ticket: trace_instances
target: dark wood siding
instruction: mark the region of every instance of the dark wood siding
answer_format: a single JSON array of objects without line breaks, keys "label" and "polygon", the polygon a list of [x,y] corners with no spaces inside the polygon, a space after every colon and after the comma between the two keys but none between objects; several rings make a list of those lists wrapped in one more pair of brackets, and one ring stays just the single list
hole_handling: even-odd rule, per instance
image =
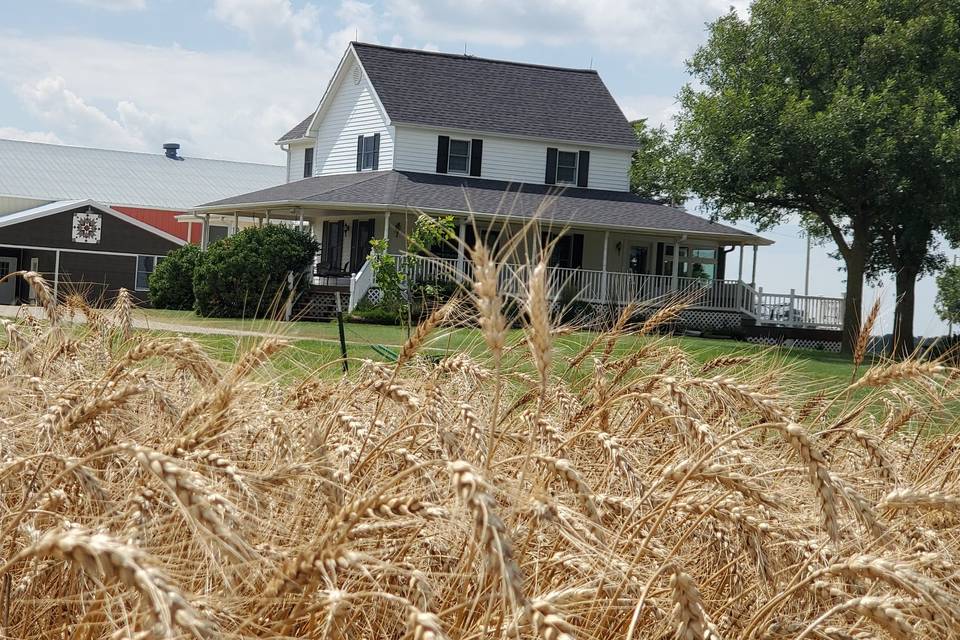
[{"label": "dark wood siding", "polygon": [[142,301],[147,298],[147,291],[135,292],[136,257],[97,254],[62,252],[60,259],[60,278],[59,289],[61,294],[82,293],[91,304],[111,303],[121,287],[127,288],[134,297]]},{"label": "dark wood siding", "polygon": [[[101,241],[96,244],[77,243],[72,241],[72,227],[74,211],[68,211],[0,228],[0,244],[27,247],[44,247],[68,249],[77,249],[86,251],[119,252],[147,255],[164,255],[179,245],[107,213],[102,213]],[[86,210],[86,207],[79,207],[78,211]]]}]

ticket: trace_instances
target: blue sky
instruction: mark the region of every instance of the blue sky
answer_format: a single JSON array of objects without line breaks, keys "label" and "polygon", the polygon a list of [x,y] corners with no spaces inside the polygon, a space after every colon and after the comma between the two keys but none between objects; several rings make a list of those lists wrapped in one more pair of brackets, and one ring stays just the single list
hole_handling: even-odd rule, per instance
[{"label": "blue sky", "polygon": [[[165,140],[180,141],[185,155],[281,163],[284,157],[272,142],[314,108],[347,42],[357,37],[364,41],[486,56],[556,65],[597,68],[629,118],[642,117],[669,126],[675,107],[674,96],[688,79],[683,62],[704,38],[705,24],[731,8],[744,12],[747,0],[473,0],[331,0],[35,0],[31,2],[2,1],[5,19],[0,24],[0,137],[155,152]],[[778,244],[759,251],[758,284],[771,291],[803,290],[805,243],[797,226],[785,225],[764,233]],[[811,271],[811,294],[840,295],[844,277],[825,247],[814,247]],[[932,310],[935,287],[929,278],[918,289],[917,329],[925,334],[945,331]],[[867,305],[878,294],[884,299],[883,327],[889,328],[893,302],[892,285],[868,292]]]}]

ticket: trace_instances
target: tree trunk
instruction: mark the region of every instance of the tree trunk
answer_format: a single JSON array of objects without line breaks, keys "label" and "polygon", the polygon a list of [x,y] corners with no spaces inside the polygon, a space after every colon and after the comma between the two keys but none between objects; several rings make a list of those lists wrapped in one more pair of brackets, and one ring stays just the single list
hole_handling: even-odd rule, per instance
[{"label": "tree trunk", "polygon": [[908,358],[915,348],[914,331],[915,288],[918,273],[916,269],[906,267],[900,269],[896,275],[896,303],[894,315],[893,342],[893,356],[899,358]]},{"label": "tree trunk", "polygon": [[853,354],[859,335],[861,321],[864,275],[868,247],[855,238],[850,249],[843,254],[846,266],[847,274],[841,342],[841,352],[848,355]]}]

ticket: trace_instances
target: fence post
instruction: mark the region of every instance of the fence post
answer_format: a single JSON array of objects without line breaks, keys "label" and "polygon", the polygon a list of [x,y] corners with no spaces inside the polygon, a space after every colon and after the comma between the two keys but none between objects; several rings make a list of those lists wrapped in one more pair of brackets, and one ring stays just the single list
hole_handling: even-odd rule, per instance
[{"label": "fence post", "polygon": [[341,295],[339,291],[335,291],[336,309],[337,309],[336,313],[338,325],[340,347],[342,359],[342,369],[344,373],[348,373],[347,347],[346,347],[344,323],[342,310]]},{"label": "fence post", "polygon": [[755,312],[758,317],[761,317],[762,311],[763,287],[759,287],[756,289],[755,308]]},{"label": "fence post", "polygon": [[790,293],[788,313],[788,323],[792,325],[795,321],[794,317],[795,305],[795,289],[791,288]]},{"label": "fence post", "polygon": [[294,280],[293,271],[288,271],[287,278],[287,293],[285,305],[285,321],[289,322],[291,320],[293,312],[293,304]]}]

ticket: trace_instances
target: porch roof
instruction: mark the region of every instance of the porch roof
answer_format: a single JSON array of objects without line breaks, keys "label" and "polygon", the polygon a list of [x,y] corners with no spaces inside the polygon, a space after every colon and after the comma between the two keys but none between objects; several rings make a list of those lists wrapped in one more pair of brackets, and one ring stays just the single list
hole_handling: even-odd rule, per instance
[{"label": "porch roof", "polygon": [[630,193],[570,187],[562,189],[549,185],[526,184],[467,177],[389,170],[383,171],[332,175],[309,178],[204,204],[194,209],[198,213],[263,211],[269,208],[294,207],[302,209],[365,210],[399,211],[412,209],[432,213],[445,213],[509,219],[539,219],[578,228],[591,228],[683,234],[714,238],[731,244],[770,245],[772,241]]}]

